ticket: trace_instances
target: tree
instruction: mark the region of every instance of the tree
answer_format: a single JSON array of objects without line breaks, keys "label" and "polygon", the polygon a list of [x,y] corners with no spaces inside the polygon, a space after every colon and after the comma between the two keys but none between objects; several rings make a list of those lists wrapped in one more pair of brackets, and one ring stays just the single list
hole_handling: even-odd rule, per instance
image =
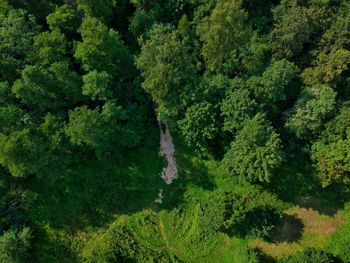
[{"label": "tree", "polygon": [[152,25],[156,23],[155,18],[150,14],[146,11],[142,9],[137,9],[132,17],[130,21],[129,29],[136,39],[139,39],[140,36],[142,36],[146,35],[148,31],[152,28]]},{"label": "tree", "polygon": [[48,24],[51,31],[58,31],[64,33],[65,35],[70,37],[75,35],[79,26],[79,21],[77,15],[73,10],[67,3],[63,5],[55,8],[54,12],[50,13],[47,17],[46,19]]},{"label": "tree", "polygon": [[0,47],[0,77],[1,81],[7,81],[12,82],[16,79],[23,68],[28,61],[29,56],[33,49],[33,38],[39,30],[39,28],[34,17],[27,14],[27,12],[21,9],[10,9],[3,13],[0,13],[0,40],[1,38]]},{"label": "tree", "polygon": [[128,216],[121,216],[108,228],[106,232],[89,242],[84,250],[83,255],[85,262],[145,262],[149,261],[154,262],[169,262],[174,261],[177,257],[173,255],[171,251],[167,251],[159,228],[160,221],[159,214],[149,210],[144,210],[144,211]]},{"label": "tree", "polygon": [[292,82],[297,76],[297,67],[292,63],[286,60],[281,60],[272,62],[270,66],[264,71],[261,77],[253,77],[249,80],[253,83],[248,82],[249,87],[257,101],[261,103],[271,103],[273,104],[287,100],[287,94],[293,93],[289,90],[294,87],[291,86]]},{"label": "tree", "polygon": [[313,6],[307,7],[299,5],[297,1],[288,1],[286,0],[276,7],[274,14],[275,21],[274,28],[271,33],[271,37],[272,41],[271,45],[274,55],[279,59],[285,58],[290,59],[299,56],[308,45],[312,45],[320,31],[325,28],[327,13],[325,7]]},{"label": "tree", "polygon": [[157,107],[158,112],[162,120],[167,120],[177,115],[180,109],[188,99],[188,95],[185,91],[191,92],[192,85],[195,81],[196,70],[191,55],[187,46],[182,43],[177,33],[172,27],[168,26],[156,25],[150,33],[149,39],[142,45],[140,54],[136,62],[137,66],[142,72],[144,79],[142,86],[151,96]]},{"label": "tree", "polygon": [[0,237],[0,261],[5,263],[22,263],[27,262],[29,255],[29,250],[31,246],[32,233],[31,228],[25,227],[21,230],[9,230],[5,232]]},{"label": "tree", "polygon": [[31,14],[36,17],[36,18],[40,24],[45,23],[45,19],[46,17],[52,10],[55,5],[61,3],[61,1],[59,0],[38,0],[34,1],[30,0],[12,0],[11,3],[16,9],[20,8],[25,10],[30,14]]},{"label": "tree", "polygon": [[105,19],[109,18],[112,14],[113,13],[113,9],[116,5],[116,0],[77,0],[76,3],[77,1],[78,10],[83,12],[86,16],[91,16],[96,17],[101,19]]},{"label": "tree", "polygon": [[317,49],[312,51],[314,58],[312,62],[312,66],[305,69],[302,75],[304,82],[310,85],[318,83],[327,83],[335,81],[338,78],[342,77],[343,72],[347,70],[350,59],[350,52],[349,48],[350,40],[350,14],[347,12],[340,9],[336,15],[330,27],[325,32],[319,42]]},{"label": "tree", "polygon": [[11,103],[14,103],[15,99],[15,98],[11,91],[11,88],[8,82],[6,81],[4,82],[0,82],[0,105],[2,106],[6,106]]},{"label": "tree", "polygon": [[1,133],[0,134],[0,164],[4,167],[8,169],[12,176],[17,177],[26,177],[38,173],[48,162],[48,154],[45,142],[38,136],[26,128],[22,130],[14,132],[7,136]]},{"label": "tree", "polygon": [[[221,106],[222,115],[224,120],[224,130],[231,132],[234,134],[242,129],[245,120],[253,118],[257,111],[258,106],[256,102],[252,97],[250,90],[239,87],[230,91],[223,102]],[[236,82],[241,82],[241,86],[245,85],[244,81],[239,79],[235,79]]]},{"label": "tree", "polygon": [[326,124],[326,129],[321,135],[319,140],[312,145],[311,156],[315,164],[318,171],[318,175],[320,178],[323,186],[327,186],[333,182],[341,181],[348,182],[350,173],[350,109],[348,106],[344,106],[341,111],[341,113],[332,120]]},{"label": "tree", "polygon": [[96,18],[88,16],[83,21],[78,31],[81,34],[82,42],[77,42],[76,48],[74,56],[80,61],[84,70],[88,72],[89,71],[97,70],[99,72],[106,71],[112,78],[117,78],[120,83],[134,75],[134,71],[132,65],[132,58],[119,36],[117,32],[112,29],[108,29],[103,23]]},{"label": "tree", "polygon": [[66,60],[67,50],[67,43],[64,35],[58,31],[53,31],[49,32],[47,31],[39,34],[35,36],[34,41],[34,46],[35,52],[33,56],[35,61],[37,61],[37,64],[50,66],[53,63]]},{"label": "tree", "polygon": [[245,121],[243,129],[238,133],[230,148],[224,158],[223,163],[230,175],[240,177],[251,182],[269,182],[272,177],[281,164],[284,158],[284,154],[282,150],[281,140],[279,139],[279,135],[275,132],[268,121],[266,121],[264,115],[259,112],[254,118]]},{"label": "tree", "polygon": [[347,138],[343,140],[341,139],[335,142],[332,142],[327,144],[320,142],[315,143],[312,148],[312,159],[316,162],[316,166],[323,186],[327,186],[333,182],[344,180],[345,182],[349,182],[350,168],[350,129],[348,132]]},{"label": "tree", "polygon": [[[348,248],[350,245],[350,225],[348,220],[346,224],[339,229],[331,237],[331,239],[327,249],[335,256],[344,262],[349,262],[350,260],[350,252]],[[349,218],[349,214],[348,216],[349,211],[347,206],[346,208],[346,215],[347,221]]]},{"label": "tree", "polygon": [[280,219],[282,210],[268,194],[251,185],[242,184],[239,186],[245,190],[239,192],[235,192],[235,187],[229,186],[223,186],[219,187],[213,191],[205,192],[200,199],[201,209],[202,214],[200,223],[203,229],[210,229],[241,237],[248,235],[252,235],[256,237],[267,237]]},{"label": "tree", "polygon": [[12,88],[12,90],[16,97],[22,101],[22,103],[33,109],[45,110],[52,109],[56,109],[73,105],[79,101],[82,96],[80,91],[81,81],[77,73],[71,71],[67,62],[63,61],[64,62],[58,62],[51,64],[47,69],[40,65],[26,66],[22,73],[22,77],[15,82]]},{"label": "tree", "polygon": [[18,130],[23,127],[24,122],[25,112],[18,107],[10,104],[5,106],[0,107],[0,121],[1,125],[0,129],[0,133],[6,134],[10,134],[14,131]]},{"label": "tree", "polygon": [[26,217],[26,213],[28,210],[32,201],[32,196],[29,191],[25,191],[19,187],[11,187],[2,197],[0,200],[0,214],[1,212],[0,226],[3,232],[10,229],[17,229],[24,225],[28,220]]},{"label": "tree", "polygon": [[178,121],[178,125],[181,133],[185,140],[189,145],[193,146],[201,153],[207,155],[209,152],[209,146],[211,141],[215,138],[218,133],[219,128],[218,126],[216,112],[215,107],[211,104],[207,102],[201,102],[191,106],[186,110],[184,118]]},{"label": "tree", "polygon": [[233,52],[249,40],[250,29],[246,24],[248,16],[247,12],[242,9],[242,0],[229,1],[219,0],[214,9],[209,17],[205,17],[200,25],[199,25],[197,30],[200,38],[203,42],[202,53],[208,67],[212,70],[217,70],[223,62],[229,58]]},{"label": "tree", "polygon": [[92,100],[98,100],[96,99],[105,100],[109,98],[112,97],[113,94],[111,89],[110,88],[111,83],[111,79],[107,72],[98,72],[94,70],[83,76],[83,82],[84,84],[82,88],[82,94],[86,95],[91,97]]},{"label": "tree", "polygon": [[85,146],[89,147],[95,151],[96,155],[99,159],[109,158],[113,153],[118,154],[122,152],[127,147],[131,147],[136,146],[140,139],[139,134],[127,121],[127,112],[115,103],[111,101],[107,101],[101,109],[97,108],[92,110],[84,106],[75,109],[69,113],[69,121],[65,128],[65,134],[69,137],[72,144],[79,146]]},{"label": "tree", "polygon": [[327,119],[332,116],[335,108],[336,98],[336,93],[333,89],[326,85],[315,85],[305,89],[296,103],[293,110],[289,113],[289,117],[286,123],[286,127],[296,134],[297,137],[301,139],[313,138],[321,132],[322,126]]}]

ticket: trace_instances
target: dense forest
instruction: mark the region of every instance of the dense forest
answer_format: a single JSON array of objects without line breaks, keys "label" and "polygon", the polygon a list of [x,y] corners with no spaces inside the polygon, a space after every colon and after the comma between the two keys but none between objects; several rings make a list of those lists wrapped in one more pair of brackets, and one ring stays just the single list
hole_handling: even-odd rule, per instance
[{"label": "dense forest", "polygon": [[0,263],[34,262],[100,262],[255,263],[264,262],[287,263],[350,263],[350,0],[0,0]]}]

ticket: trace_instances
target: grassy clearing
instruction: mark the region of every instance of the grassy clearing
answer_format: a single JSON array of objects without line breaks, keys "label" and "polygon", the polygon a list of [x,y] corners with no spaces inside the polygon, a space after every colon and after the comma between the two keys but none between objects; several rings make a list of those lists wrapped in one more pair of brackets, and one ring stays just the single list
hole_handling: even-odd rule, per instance
[{"label": "grassy clearing", "polygon": [[285,256],[291,255],[308,247],[324,249],[329,242],[331,234],[332,234],[346,222],[341,211],[337,211],[334,215],[330,215],[320,214],[320,212],[311,208],[307,208],[299,206],[293,206],[285,211],[285,216],[279,225],[272,234],[272,243],[257,239],[249,243],[252,248],[258,248],[266,254],[275,258],[281,258]]}]

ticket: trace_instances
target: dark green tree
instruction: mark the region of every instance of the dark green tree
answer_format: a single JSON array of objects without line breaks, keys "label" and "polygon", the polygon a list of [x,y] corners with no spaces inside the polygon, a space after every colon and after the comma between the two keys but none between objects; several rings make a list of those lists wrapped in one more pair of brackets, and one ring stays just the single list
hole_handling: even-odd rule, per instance
[{"label": "dark green tree", "polygon": [[326,26],[328,13],[324,7],[316,5],[306,6],[302,6],[295,0],[290,1],[286,0],[275,8],[274,13],[275,22],[274,24],[274,28],[271,33],[272,42],[271,45],[273,53],[278,59],[285,58],[295,58],[303,53],[306,47],[313,44],[318,36]]},{"label": "dark green tree", "polygon": [[219,0],[217,3],[210,16],[204,18],[202,22],[198,27],[197,31],[203,44],[202,53],[207,65],[210,70],[217,70],[223,62],[229,58],[233,52],[248,41],[251,33],[249,26],[246,23],[248,16],[247,12],[242,9],[242,0],[229,1]]},{"label": "dark green tree", "polygon": [[36,22],[35,18],[32,16],[27,14],[27,12],[21,9],[11,9],[1,13],[0,14],[0,78],[2,82],[7,80],[11,82],[15,80],[19,75],[24,66],[28,63],[28,59],[33,49],[33,38],[40,29]]},{"label": "dark green tree", "polygon": [[10,104],[9,105],[3,106],[0,107],[0,121],[1,125],[0,129],[0,133],[7,134],[7,135],[24,127],[25,119],[26,115],[25,112],[18,107]]},{"label": "dark green tree", "polygon": [[298,138],[303,139],[313,138],[317,135],[322,131],[322,126],[327,119],[331,117],[335,109],[336,99],[336,93],[333,89],[326,85],[315,85],[311,87],[308,87],[303,91],[295,105],[293,110],[290,112],[290,116],[287,121],[286,127],[295,133]]},{"label": "dark green tree", "polygon": [[5,263],[23,263],[28,262],[29,258],[29,251],[31,247],[32,231],[27,226],[21,230],[9,230],[3,233],[0,237],[0,261]]},{"label": "dark green tree", "polygon": [[294,89],[292,85],[293,81],[297,76],[297,67],[292,63],[286,60],[280,60],[272,63],[263,73],[261,77],[252,77],[248,83],[250,89],[253,93],[257,101],[261,103],[268,103],[275,104],[286,100],[288,94],[293,93],[290,89]]},{"label": "dark green tree", "polygon": [[197,149],[201,153],[207,155],[210,151],[210,144],[219,132],[217,111],[213,105],[207,102],[202,102],[193,105],[188,108],[185,113],[184,118],[178,121],[178,125],[180,129],[181,134],[187,143]]},{"label": "dark green tree", "polygon": [[33,60],[37,62],[37,64],[48,66],[56,62],[62,61],[66,61],[68,51],[67,50],[67,43],[64,35],[58,31],[52,31],[50,32],[46,31],[35,36],[34,41],[34,52],[33,56],[34,56]]},{"label": "dark green tree", "polygon": [[116,5],[116,0],[77,0],[76,2],[79,11],[83,12],[85,16],[92,16],[96,17],[100,19],[108,19],[113,13],[113,9]]},{"label": "dark green tree", "polygon": [[55,8],[54,12],[50,13],[47,17],[46,19],[49,26],[50,30],[54,31],[58,31],[63,33],[67,36],[74,36],[77,34],[77,30],[79,26],[79,21],[78,14],[74,11],[70,5],[66,4],[63,5]]},{"label": "dark green tree", "polygon": [[350,178],[350,158],[349,160],[350,152],[350,109],[348,106],[344,106],[338,116],[326,124],[326,129],[322,133],[319,140],[312,145],[311,156],[316,165],[321,182],[323,186],[327,186],[333,182],[341,181],[348,182]]},{"label": "dark green tree", "polygon": [[112,97],[113,93],[111,89],[110,90],[111,82],[111,77],[105,72],[98,72],[94,70],[83,76],[83,81],[82,94],[89,96],[90,96],[92,100],[100,99],[101,100],[105,100],[111,97]]},{"label": "dark green tree", "polygon": [[228,131],[235,134],[236,132],[240,131],[243,126],[245,120],[253,118],[257,111],[258,105],[254,99],[252,98],[251,93],[248,89],[244,89],[245,84],[243,80],[239,79],[235,79],[235,82],[241,86],[229,92],[227,96],[223,102],[221,107],[222,115],[224,119],[224,130]]},{"label": "dark green tree", "polygon": [[334,16],[333,22],[323,35],[320,40],[317,48],[312,51],[314,58],[312,62],[312,66],[305,69],[302,75],[304,82],[310,85],[320,83],[326,83],[333,82],[342,77],[343,73],[347,70],[350,59],[350,14],[345,10],[340,9]]},{"label": "dark green tree", "polygon": [[76,103],[81,100],[81,80],[78,74],[70,70],[69,66],[66,61],[58,62],[51,64],[47,69],[39,65],[30,66],[26,66],[22,73],[22,78],[16,81],[13,86],[12,90],[16,97],[22,101],[22,103],[33,109],[47,110],[50,109],[56,109],[69,106]]},{"label": "dark green tree", "polygon": [[7,136],[1,133],[0,134],[0,164],[7,169],[15,177],[26,177],[30,175],[34,175],[39,172],[42,168],[46,166],[48,162],[48,154],[46,144],[43,139],[38,136],[33,132],[28,129],[22,129],[24,130],[14,132]]},{"label": "dark green tree", "polygon": [[224,158],[223,163],[230,175],[240,177],[251,182],[269,182],[272,177],[281,164],[284,158],[284,154],[279,136],[270,124],[265,118],[263,114],[259,113],[253,118],[245,121],[243,129],[236,136]]},{"label": "dark green tree", "polygon": [[157,25],[153,29],[148,40],[142,45],[140,54],[136,62],[138,67],[142,72],[144,79],[142,86],[151,96],[157,107],[158,113],[162,120],[166,120],[177,115],[188,99],[188,94],[193,86],[195,80],[196,70],[190,53],[188,48],[180,39],[177,33],[171,26]]},{"label": "dark green tree", "polygon": [[116,78],[120,82],[134,75],[131,56],[116,31],[112,29],[108,29],[103,23],[96,18],[87,16],[83,21],[78,31],[81,35],[83,41],[76,44],[75,57],[80,61],[84,70],[88,72],[89,71],[97,70],[99,72],[105,71],[114,78]]},{"label": "dark green tree", "polygon": [[85,106],[77,108],[69,113],[69,121],[65,128],[65,134],[69,137],[71,142],[75,145],[89,147],[95,151],[97,157],[101,159],[112,158],[113,154],[119,154],[127,147],[132,147],[138,144],[140,139],[139,134],[131,125],[127,123],[127,112],[115,103],[110,101],[108,101],[102,108],[90,109]]}]

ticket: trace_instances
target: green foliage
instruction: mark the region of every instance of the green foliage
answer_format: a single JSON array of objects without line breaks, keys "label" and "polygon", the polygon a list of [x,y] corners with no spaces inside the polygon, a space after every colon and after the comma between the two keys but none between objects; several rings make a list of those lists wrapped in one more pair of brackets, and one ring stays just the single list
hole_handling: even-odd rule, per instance
[{"label": "green foliage", "polygon": [[27,192],[29,191],[24,191],[20,188],[16,189],[11,189],[0,199],[0,214],[1,212],[0,227],[5,230],[12,228],[17,228],[24,224],[27,220],[25,212],[27,212],[30,204],[32,200],[32,196]]},{"label": "green foliage", "polygon": [[349,42],[350,44],[350,16],[348,12],[339,12],[328,30],[326,30],[321,39],[318,47],[313,53],[315,57],[312,63],[312,67],[306,68],[302,75],[304,82],[308,84],[325,83],[331,82],[341,77],[343,72],[347,70],[350,59]]},{"label": "green foliage", "polygon": [[82,94],[86,95],[91,97],[92,100],[101,99],[101,100],[105,100],[109,98],[113,95],[111,90],[110,89],[110,76],[105,72],[98,72],[94,70],[83,76],[83,82],[84,84],[82,88]]},{"label": "green foliage", "polygon": [[126,125],[125,122],[127,115],[126,111],[122,109],[122,107],[111,101],[107,101],[101,109],[97,108],[92,110],[84,106],[75,109],[69,113],[69,122],[65,128],[65,132],[73,144],[80,146],[87,146],[92,148],[95,152],[98,158],[112,158],[113,154],[120,154],[124,147],[131,147],[135,145],[139,142],[139,133]]},{"label": "green foliage", "polygon": [[71,35],[76,33],[79,26],[79,22],[77,16],[77,15],[67,3],[63,5],[55,8],[54,12],[50,13],[47,17],[46,19],[49,26],[50,30],[55,31],[59,31],[65,34],[70,35]]},{"label": "green foliage", "polygon": [[27,226],[21,230],[9,230],[3,233],[0,237],[0,261],[5,263],[21,263],[27,262],[29,254],[29,250],[31,246],[32,232]]},{"label": "green foliage", "polygon": [[296,78],[297,71],[297,67],[292,63],[286,60],[281,60],[272,63],[264,72],[260,78],[255,82],[254,76],[251,80],[252,84],[248,83],[257,101],[268,103],[276,103],[287,100],[287,95],[293,87],[291,85],[292,81]]},{"label": "green foliage", "polygon": [[64,61],[66,57],[67,51],[67,45],[66,40],[63,34],[58,31],[54,31],[48,32],[47,31],[42,33],[35,36],[34,41],[34,45],[35,51],[34,60],[38,62],[37,64],[46,65],[50,65],[53,63],[60,61]]},{"label": "green foliage", "polygon": [[270,204],[264,203],[264,201],[256,201],[256,199],[263,198],[264,195],[257,191],[241,194],[234,192],[233,189],[224,190],[219,189],[209,193],[201,201],[201,207],[202,215],[201,224],[203,224],[203,229],[209,228],[227,233],[230,235],[236,235],[241,236],[248,235],[260,237],[267,237],[275,226],[281,216],[279,209],[278,209]]},{"label": "green foliage", "polygon": [[85,249],[84,256],[86,258],[86,262],[175,262],[170,259],[174,258],[168,254],[161,232],[160,220],[159,215],[151,211],[144,211],[129,217],[121,217],[100,237],[96,240],[92,240]]},{"label": "green foliage", "polygon": [[[348,248],[350,244],[350,225],[348,220],[347,223],[342,227],[334,234],[332,235],[330,243],[328,247],[328,249],[332,254],[340,259],[344,262],[349,262],[350,260],[350,252]],[[345,214],[347,221],[349,218],[349,203],[345,208]]]},{"label": "green foliage", "polygon": [[163,223],[163,229],[164,237],[174,253],[182,262],[212,262],[216,260],[223,262],[229,262],[235,259],[237,263],[250,262],[257,262],[257,258],[255,254],[246,247],[246,244],[228,240],[223,235],[212,230],[212,229],[203,227],[203,220],[204,212],[199,204],[193,204],[186,207],[176,209],[169,213],[161,213],[161,219]]},{"label": "green foliage", "polygon": [[28,61],[28,56],[31,52],[33,48],[33,39],[35,35],[39,30],[39,28],[34,17],[27,14],[27,12],[21,9],[11,9],[0,13],[0,37],[1,41],[0,46],[0,75],[1,81],[14,81]]},{"label": "green foliage", "polygon": [[[67,107],[67,104],[74,104],[81,99],[80,86],[81,81],[79,75],[69,69],[69,66],[66,61],[61,62],[56,62],[45,68],[39,65],[30,66],[26,66],[22,73],[22,77],[15,82],[12,88],[12,90],[16,97],[22,101],[22,103],[33,109],[38,109],[42,110],[55,109],[63,107]],[[69,100],[65,99],[69,97]]]},{"label": "green foliage", "polygon": [[321,180],[323,186],[328,186],[331,182],[335,181],[339,181],[343,179],[348,182],[349,178],[348,177],[350,173],[350,162],[349,158],[350,152],[350,142],[348,138],[350,138],[350,131],[349,131],[346,139],[344,140],[341,139],[335,142],[327,144],[320,142],[314,144],[312,150],[312,156],[313,160],[317,163],[317,168],[319,172],[319,176]]},{"label": "green foliage", "polygon": [[113,11],[113,9],[116,5],[116,0],[76,0],[77,4],[78,10],[82,12],[87,16],[91,16],[96,17],[101,19],[105,19],[112,15]]},{"label": "green foliage", "polygon": [[[266,260],[286,262],[336,262],[331,256],[321,251],[329,251],[344,262],[349,261],[348,214],[350,162],[349,60],[350,56],[349,4],[347,0],[284,0],[278,1],[234,0],[0,0],[0,262],[114,262],[255,263]],[[168,126],[175,146],[178,177],[168,186],[160,176],[165,160],[159,156],[159,122]],[[281,234],[301,237],[299,241],[277,243]],[[299,221],[298,226],[290,225],[290,216]],[[334,222],[330,228],[313,227]],[[33,239],[27,225],[35,230]],[[303,225],[305,232],[295,233]]]},{"label": "green foliage", "polygon": [[349,158],[350,154],[350,109],[348,106],[344,106],[338,116],[326,124],[326,129],[321,135],[319,140],[312,145],[311,157],[316,164],[322,184],[326,186],[335,181],[344,180],[346,183],[349,179],[348,176],[350,173],[350,162]]},{"label": "green foliage", "polygon": [[188,48],[180,39],[176,32],[169,26],[156,25],[150,33],[149,39],[142,45],[140,54],[136,62],[138,67],[142,72],[144,79],[142,86],[151,96],[157,107],[158,113],[162,120],[166,120],[177,115],[183,103],[182,99],[186,99],[186,95],[185,91],[190,90],[194,81],[195,73],[195,68]]},{"label": "green foliage", "polygon": [[327,118],[331,117],[335,109],[335,103],[336,93],[333,89],[326,85],[313,85],[315,86],[308,87],[303,91],[290,114],[286,124],[286,127],[295,133],[298,138],[303,139],[312,138],[321,132],[322,126]]},{"label": "green foliage", "polygon": [[108,29],[103,23],[96,18],[88,16],[84,18],[84,19],[78,31],[81,35],[83,41],[77,43],[74,56],[80,61],[81,61],[82,67],[85,71],[91,71],[96,70],[99,72],[105,71],[113,77],[117,77],[119,81],[120,81],[133,75],[131,56],[116,31],[112,29]]},{"label": "green foliage", "polygon": [[4,134],[10,134],[10,133],[19,129],[23,126],[23,122],[25,114],[26,113],[19,108],[13,105],[8,105],[6,106],[0,107],[0,122],[2,125],[0,129],[0,132]]},{"label": "green foliage", "polygon": [[210,142],[214,139],[218,132],[217,115],[215,109],[213,105],[207,102],[195,104],[187,108],[184,118],[177,122],[180,129],[182,135],[187,143],[197,149],[202,153],[208,153],[208,149]]},{"label": "green foliage", "polygon": [[[224,120],[224,130],[234,133],[238,132],[243,126],[243,122],[248,119],[253,118],[257,110],[257,105],[256,101],[252,98],[251,93],[246,89],[238,87],[239,88],[231,90],[223,102],[221,107],[222,113]],[[237,84],[241,82],[242,87],[244,84],[242,80],[236,79]]]},{"label": "green foliage", "polygon": [[132,33],[137,39],[144,34],[145,34],[151,29],[153,24],[156,22],[154,18],[147,12],[144,10],[137,9],[131,19],[130,23],[129,28]]},{"label": "green foliage", "polygon": [[294,58],[299,55],[304,51],[304,47],[312,44],[320,30],[320,28],[324,27],[327,22],[327,12],[323,7],[315,6],[306,7],[297,4],[297,1],[283,1],[274,11],[274,17],[276,21],[273,31],[271,33],[272,42],[271,44],[272,50],[275,56],[280,59],[283,58]]},{"label": "green foliage", "polygon": [[48,157],[46,145],[42,139],[38,136],[37,136],[28,129],[23,129],[23,130],[14,132],[7,136],[0,133],[0,164],[7,168],[14,177],[26,177],[35,174],[46,165],[48,161]]},{"label": "green foliage", "polygon": [[283,259],[278,262],[285,263],[313,263],[317,262],[322,263],[333,263],[338,262],[333,256],[323,251],[318,250],[311,248],[309,248],[302,252],[299,252],[294,255],[287,258],[288,259]]},{"label": "green foliage", "polygon": [[232,176],[238,176],[250,182],[269,182],[272,177],[284,158],[284,154],[282,148],[281,141],[278,134],[274,130],[262,114],[257,114],[255,117],[249,120],[245,121],[243,129],[238,133],[235,139],[231,144],[231,148],[227,152],[223,161],[224,165]]},{"label": "green foliage", "polygon": [[202,54],[209,69],[213,70],[217,70],[220,66],[231,54],[233,52],[248,41],[248,37],[250,33],[250,28],[246,25],[247,17],[247,13],[241,8],[242,1],[238,0],[232,1],[219,0],[217,3],[210,16],[203,19],[202,23],[198,27],[198,33],[203,43]]}]

